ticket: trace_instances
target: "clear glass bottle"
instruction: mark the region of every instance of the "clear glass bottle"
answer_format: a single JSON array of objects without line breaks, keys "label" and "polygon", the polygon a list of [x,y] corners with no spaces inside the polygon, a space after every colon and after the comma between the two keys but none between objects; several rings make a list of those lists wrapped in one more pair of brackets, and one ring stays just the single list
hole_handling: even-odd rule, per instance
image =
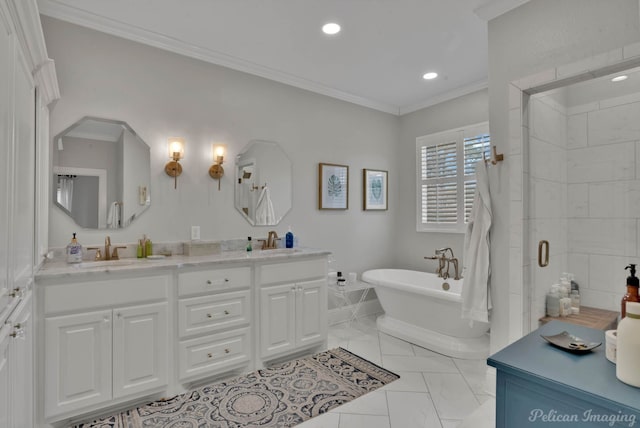
[{"label": "clear glass bottle", "polygon": [[580,295],[578,290],[572,290],[570,294],[571,302],[571,309],[573,314],[579,314],[580,312]]},{"label": "clear glass bottle", "polygon": [[549,291],[546,296],[546,315],[552,317],[556,317],[560,316],[560,297],[558,287],[554,284]]}]

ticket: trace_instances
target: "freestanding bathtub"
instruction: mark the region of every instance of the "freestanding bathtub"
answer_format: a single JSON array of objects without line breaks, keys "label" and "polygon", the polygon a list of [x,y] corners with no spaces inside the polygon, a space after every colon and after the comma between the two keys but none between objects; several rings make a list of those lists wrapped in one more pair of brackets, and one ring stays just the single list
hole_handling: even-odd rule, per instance
[{"label": "freestanding bathtub", "polygon": [[470,326],[470,321],[461,318],[461,295],[463,280],[443,279],[432,273],[395,269],[377,269],[363,272],[362,280],[373,285],[381,305],[385,313],[377,318],[377,326],[380,331],[439,353],[453,357],[466,359],[487,357],[489,353],[489,323],[475,322]]}]

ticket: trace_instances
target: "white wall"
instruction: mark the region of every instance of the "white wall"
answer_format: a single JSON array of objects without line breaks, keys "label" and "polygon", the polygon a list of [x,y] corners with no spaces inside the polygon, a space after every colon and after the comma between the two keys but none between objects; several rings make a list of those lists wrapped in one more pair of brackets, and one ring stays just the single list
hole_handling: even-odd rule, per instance
[{"label": "white wall", "polygon": [[397,178],[393,177],[389,180],[397,179],[400,191],[398,195],[398,212],[394,245],[396,252],[396,267],[433,272],[437,269],[437,261],[424,260],[424,256],[432,256],[436,248],[451,247],[462,265],[464,234],[448,233],[432,233],[416,232],[416,138],[422,136],[468,125],[488,121],[488,90],[483,90],[436,105],[400,117],[400,143],[398,147],[398,170],[403,172]]},{"label": "white wall", "polygon": [[[228,148],[227,163],[252,139],[276,140],[293,161],[293,208],[276,229],[283,236],[290,224],[302,244],[332,251],[337,261],[332,268],[348,271],[359,271],[387,264],[394,256],[395,237],[393,231],[399,193],[396,143],[399,129],[397,117],[125,40],[52,19],[43,16],[42,21],[49,54],[55,61],[62,96],[52,110],[51,129],[53,136],[86,115],[126,121],[151,146],[151,207],[132,225],[121,231],[109,231],[112,243],[133,242],[145,232],[155,242],[189,240],[191,225],[200,225],[202,239],[213,240],[265,235],[272,227],[251,227],[233,207],[234,175],[230,166],[218,192],[218,183],[208,176],[212,141],[226,143]],[[349,210],[336,212],[317,210],[318,162],[350,165]],[[389,170],[389,212],[363,212],[361,208],[362,168]],[[50,247],[65,246],[74,230],[82,244],[102,244],[106,231],[81,230],[55,206],[50,207]],[[173,187],[173,179],[164,174],[164,166],[167,161],[167,137],[180,136],[186,138],[186,152],[177,191]]]},{"label": "white wall", "polygon": [[[558,65],[570,63],[621,47],[640,40],[638,0],[620,0],[613,2],[597,0],[531,0],[522,6],[490,21],[488,26],[489,48],[489,109],[492,140],[500,149],[505,150],[505,166],[522,161],[521,153],[507,151],[511,137],[509,125],[509,82],[554,68]],[[521,221],[522,213],[511,213],[509,188],[505,187],[500,191],[493,192],[495,226],[493,230],[491,259],[495,262],[492,268],[492,285],[494,305],[492,324],[492,350],[498,350],[509,342],[509,326],[522,317],[522,299],[518,308],[519,294],[511,292],[512,287],[522,286],[521,259],[522,255],[511,255],[509,230],[512,218]],[[522,177],[508,176],[504,180],[517,180]],[[521,129],[512,129],[517,134]],[[510,270],[510,264],[516,267]]]}]

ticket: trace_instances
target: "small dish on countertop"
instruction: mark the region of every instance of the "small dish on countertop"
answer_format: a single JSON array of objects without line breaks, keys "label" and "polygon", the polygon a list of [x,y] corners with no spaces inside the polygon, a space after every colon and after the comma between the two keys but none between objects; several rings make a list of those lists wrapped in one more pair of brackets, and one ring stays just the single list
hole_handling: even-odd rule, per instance
[{"label": "small dish on countertop", "polygon": [[541,337],[551,344],[566,351],[578,354],[589,352],[602,344],[601,342],[593,342],[587,343],[582,339],[571,334],[566,331],[560,333],[552,336],[547,336],[541,335]]},{"label": "small dish on countertop", "polygon": [[167,258],[165,257],[167,256],[158,254],[159,255],[150,255],[146,257],[147,259],[152,260],[161,260]]}]

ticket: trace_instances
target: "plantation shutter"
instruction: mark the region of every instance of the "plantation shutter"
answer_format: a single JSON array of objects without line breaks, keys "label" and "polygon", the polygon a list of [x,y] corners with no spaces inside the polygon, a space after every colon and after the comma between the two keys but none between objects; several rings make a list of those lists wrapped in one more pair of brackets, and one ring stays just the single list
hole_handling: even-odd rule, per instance
[{"label": "plantation shutter", "polygon": [[476,187],[475,170],[476,162],[483,159],[483,153],[489,157],[490,141],[487,123],[464,129],[459,129],[417,138],[418,196],[417,230],[452,231],[463,232],[471,211]]}]

